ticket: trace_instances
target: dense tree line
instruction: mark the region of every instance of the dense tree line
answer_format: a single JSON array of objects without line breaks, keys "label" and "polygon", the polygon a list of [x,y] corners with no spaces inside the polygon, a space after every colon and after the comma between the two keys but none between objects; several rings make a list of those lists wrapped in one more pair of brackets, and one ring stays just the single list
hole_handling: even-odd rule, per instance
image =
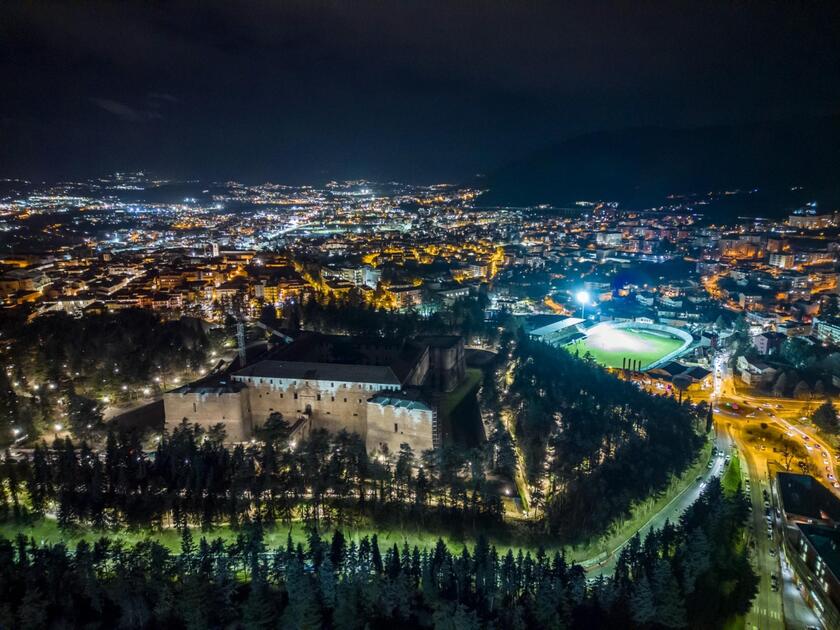
[{"label": "dense tree line", "polygon": [[235,527],[253,518],[269,524],[300,519],[313,524],[347,524],[362,515],[384,523],[400,519],[417,524],[486,527],[501,523],[502,507],[498,496],[487,491],[481,463],[456,450],[443,449],[416,456],[407,444],[390,459],[369,460],[363,440],[356,434],[313,431],[308,439],[290,443],[280,440],[229,449],[222,445],[223,432],[216,430],[205,433],[193,425],[183,424],[160,440],[154,453],[145,453],[137,436],[120,437],[110,433],[103,453],[93,453],[84,443],[77,450],[69,439],[57,439],[51,449],[38,445],[30,459],[14,462],[8,455],[1,471],[4,483],[0,488],[0,510],[13,517],[26,517],[26,508],[38,515],[53,513],[63,528],[81,525],[105,528],[113,524],[162,527],[196,525],[207,528],[223,523]]},{"label": "dense tree line", "polygon": [[840,420],[834,405],[830,399],[819,406],[812,415],[812,420],[816,426],[832,435],[840,432]]},{"label": "dense tree line", "polygon": [[498,335],[498,326],[485,321],[484,310],[489,303],[485,294],[465,297],[425,315],[415,311],[400,312],[384,309],[378,309],[368,304],[352,300],[352,296],[344,297],[333,296],[321,300],[311,299],[304,303],[283,307],[287,322],[298,323],[308,329],[335,333],[396,338],[404,338],[420,334],[461,334],[468,340],[474,337],[479,337],[488,341],[495,341]]},{"label": "dense tree line", "polygon": [[664,489],[673,475],[681,473],[694,461],[703,442],[702,427],[705,423],[705,408],[679,403],[670,396],[653,396],[605,371],[588,357],[582,358],[522,336],[516,343],[512,359],[515,363],[514,379],[502,403],[509,407],[516,420],[516,435],[524,451],[528,476],[534,488],[533,499],[544,512],[543,526],[549,531],[571,539],[583,532],[598,535],[616,519],[627,514],[632,504]]},{"label": "dense tree line", "polygon": [[581,565],[569,564],[563,555],[497,549],[481,537],[472,549],[451,550],[441,540],[431,549],[395,544],[382,548],[376,536],[348,542],[338,529],[329,540],[310,528],[306,542],[268,549],[260,522],[248,523],[234,542],[195,540],[189,529],[183,529],[180,554],[151,541],[128,546],[104,537],[95,543],[79,542],[72,550],[63,544],[46,547],[22,535],[15,540],[0,539],[0,626],[11,628],[238,628],[257,629],[280,628],[420,628],[465,629],[485,627],[510,628],[720,628],[729,617],[747,612],[758,585],[742,543],[746,506],[742,496],[724,496],[719,483],[714,481],[674,527],[670,524],[641,540],[634,538],[620,553],[614,574],[588,579]]},{"label": "dense tree line", "polygon": [[4,358],[6,370],[0,378],[0,418],[9,422],[0,428],[0,440],[8,442],[14,426],[18,425],[31,436],[65,417],[61,412],[69,410],[69,420],[76,430],[96,422],[97,415],[90,402],[108,394],[113,400],[135,394],[139,388],[162,386],[168,375],[194,371],[208,363],[211,343],[200,321],[193,318],[165,321],[152,311],[141,309],[127,309],[113,313],[93,314],[78,318],[61,312],[44,315],[8,331],[11,341]]},{"label": "dense tree line", "polygon": [[99,386],[103,380],[116,378],[121,382],[147,382],[162,370],[184,370],[190,365],[197,365],[206,359],[205,353],[209,347],[209,340],[199,320],[191,318],[163,321],[153,311],[142,309],[126,309],[112,313],[89,315],[79,318],[62,313],[48,314],[35,319],[16,333],[10,354],[14,359],[15,376],[32,380],[60,382],[68,378],[81,385]]}]

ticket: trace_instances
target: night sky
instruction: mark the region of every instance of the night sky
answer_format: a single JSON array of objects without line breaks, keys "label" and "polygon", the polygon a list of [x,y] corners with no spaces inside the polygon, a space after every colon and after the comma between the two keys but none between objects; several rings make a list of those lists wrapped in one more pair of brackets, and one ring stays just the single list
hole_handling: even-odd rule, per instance
[{"label": "night sky", "polygon": [[533,2],[316,2],[250,3],[205,1],[193,3],[4,2],[0,12],[0,67],[4,87],[0,101],[0,175],[51,179],[143,168],[163,176],[313,183],[332,178],[402,179],[415,182],[462,181],[567,137],[592,131],[648,125],[689,127],[838,114],[840,93],[840,2],[580,2],[577,9]]}]

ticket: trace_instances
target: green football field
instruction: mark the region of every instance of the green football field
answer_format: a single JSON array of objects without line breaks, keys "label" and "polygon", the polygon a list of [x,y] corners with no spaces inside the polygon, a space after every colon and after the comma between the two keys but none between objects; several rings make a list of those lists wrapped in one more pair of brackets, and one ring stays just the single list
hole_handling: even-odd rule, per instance
[{"label": "green football field", "polygon": [[577,352],[582,357],[588,351],[598,363],[608,367],[614,367],[621,368],[624,359],[640,361],[643,368],[680,347],[684,341],[676,337],[663,332],[627,328],[623,329],[605,327],[594,333],[567,346],[567,350],[573,353]]}]

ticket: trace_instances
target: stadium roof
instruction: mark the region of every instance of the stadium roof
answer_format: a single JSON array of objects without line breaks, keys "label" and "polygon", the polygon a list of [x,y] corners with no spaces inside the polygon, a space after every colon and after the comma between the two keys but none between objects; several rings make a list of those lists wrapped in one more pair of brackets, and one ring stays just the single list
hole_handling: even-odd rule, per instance
[{"label": "stadium roof", "polygon": [[560,332],[572,326],[582,323],[584,320],[580,318],[568,317],[533,330],[529,335],[543,337]]}]

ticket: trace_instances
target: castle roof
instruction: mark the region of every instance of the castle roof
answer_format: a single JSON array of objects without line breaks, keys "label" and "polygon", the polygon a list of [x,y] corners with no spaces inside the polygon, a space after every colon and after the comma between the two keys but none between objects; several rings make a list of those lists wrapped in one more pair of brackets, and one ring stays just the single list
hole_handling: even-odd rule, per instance
[{"label": "castle roof", "polygon": [[401,382],[390,366],[291,361],[263,360],[234,373],[236,377],[245,378],[252,377],[286,379],[331,381],[393,385],[400,386]]}]

